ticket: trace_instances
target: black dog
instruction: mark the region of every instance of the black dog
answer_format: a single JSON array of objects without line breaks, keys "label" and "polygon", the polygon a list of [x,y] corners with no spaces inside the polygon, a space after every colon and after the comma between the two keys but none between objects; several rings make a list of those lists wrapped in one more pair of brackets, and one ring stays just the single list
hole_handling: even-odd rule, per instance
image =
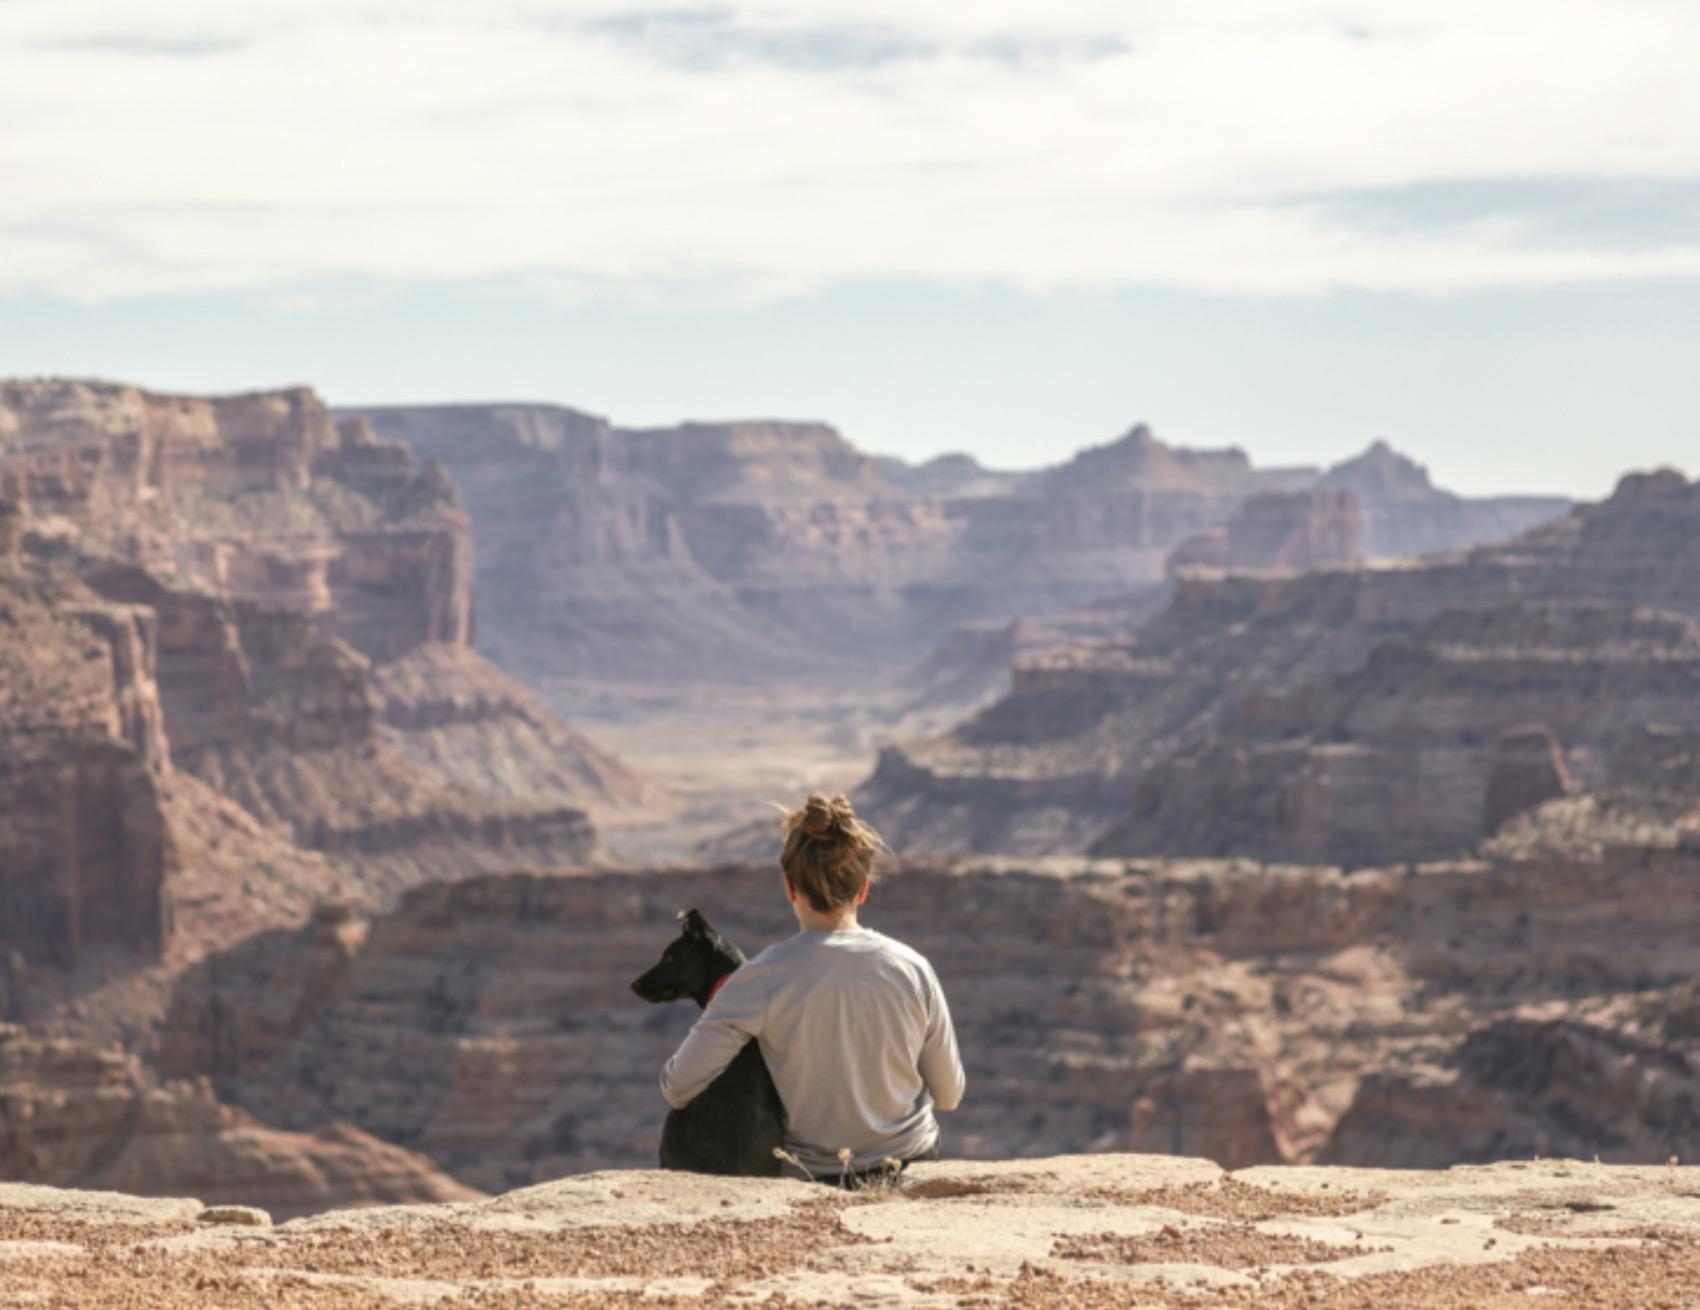
[{"label": "black dog", "polygon": [[[787,1115],[756,1041],[748,1042],[721,1075],[685,1108],[670,1111],[664,1125],[659,1159],[662,1169],[708,1174],[740,1176],[779,1176],[782,1165],[774,1150],[783,1146]],[[705,1009],[719,983],[746,960],[734,943],[714,931],[696,909],[682,914],[683,934],[665,950],[659,963],[631,984],[634,992],[647,1002],[662,1003],[689,998]]]}]

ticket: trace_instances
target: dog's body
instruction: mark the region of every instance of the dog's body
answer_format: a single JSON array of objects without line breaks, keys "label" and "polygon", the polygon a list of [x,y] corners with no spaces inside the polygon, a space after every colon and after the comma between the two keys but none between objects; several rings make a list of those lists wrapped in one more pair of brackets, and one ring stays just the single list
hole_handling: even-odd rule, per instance
[{"label": "dog's body", "polygon": [[[662,1169],[708,1174],[742,1176],[779,1176],[782,1165],[774,1151],[783,1147],[787,1115],[756,1041],[749,1041],[720,1076],[685,1108],[672,1110],[665,1121],[659,1159]],[[668,947],[660,962],[631,985],[634,992],[644,1000],[659,1004],[689,997],[705,1010],[719,983],[746,960],[736,945],[713,930],[694,908],[683,915],[683,935]]]}]

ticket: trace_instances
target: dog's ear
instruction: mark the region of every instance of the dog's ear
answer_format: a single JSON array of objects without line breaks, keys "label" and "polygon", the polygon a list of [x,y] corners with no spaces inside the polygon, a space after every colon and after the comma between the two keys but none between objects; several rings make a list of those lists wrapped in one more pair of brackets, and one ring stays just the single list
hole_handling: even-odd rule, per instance
[{"label": "dog's ear", "polygon": [[693,908],[681,914],[687,935],[702,937],[707,936],[710,931],[708,923],[697,909]]}]

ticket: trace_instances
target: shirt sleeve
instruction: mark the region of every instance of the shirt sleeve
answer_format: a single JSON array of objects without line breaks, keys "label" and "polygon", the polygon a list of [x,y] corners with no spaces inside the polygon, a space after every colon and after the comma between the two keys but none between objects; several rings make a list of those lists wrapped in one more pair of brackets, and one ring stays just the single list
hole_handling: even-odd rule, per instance
[{"label": "shirt sleeve", "polygon": [[937,1109],[945,1112],[957,1108],[965,1091],[966,1082],[950,1012],[942,987],[928,968],[930,1012],[927,1035],[917,1063],[918,1069]]},{"label": "shirt sleeve", "polygon": [[766,990],[761,981],[746,965],[726,981],[662,1072],[659,1083],[663,1094],[673,1108],[684,1108],[723,1072],[749,1040],[759,1037],[766,1008]]}]

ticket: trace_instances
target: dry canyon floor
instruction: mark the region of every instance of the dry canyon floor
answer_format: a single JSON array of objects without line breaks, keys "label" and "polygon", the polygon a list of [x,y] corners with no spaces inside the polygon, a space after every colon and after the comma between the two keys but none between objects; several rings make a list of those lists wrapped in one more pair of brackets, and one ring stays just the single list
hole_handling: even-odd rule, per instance
[{"label": "dry canyon floor", "polygon": [[772,805],[793,806],[810,790],[849,791],[873,771],[879,745],[896,735],[888,708],[895,699],[888,689],[790,681],[759,687],[688,687],[661,689],[603,683],[549,684],[545,690],[548,703],[620,758],[631,761],[659,786],[645,805],[592,810],[605,845],[619,861],[639,866],[701,859],[700,844],[746,826],[770,822],[777,854],[779,815]]}]

